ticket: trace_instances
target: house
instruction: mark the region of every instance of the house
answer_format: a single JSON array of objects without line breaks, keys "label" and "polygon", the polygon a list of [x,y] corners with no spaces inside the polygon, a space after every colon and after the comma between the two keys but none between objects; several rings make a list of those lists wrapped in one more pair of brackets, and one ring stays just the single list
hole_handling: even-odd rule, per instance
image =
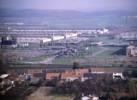
[{"label": "house", "polygon": [[45,79],[48,80],[58,79],[60,77],[60,73],[54,72],[49,72],[51,73],[47,73]]},{"label": "house", "polygon": [[98,74],[109,73],[111,74],[116,73],[122,73],[124,69],[122,68],[113,68],[99,67],[93,67],[92,69],[91,67],[91,72],[94,73]]},{"label": "house", "polygon": [[2,74],[1,76],[0,74],[0,79],[4,79],[8,77],[10,75],[8,74]]},{"label": "house", "polygon": [[99,100],[99,97],[94,96],[93,98],[92,96],[92,100]]},{"label": "house", "polygon": [[83,100],[90,100],[90,99],[88,96],[84,96],[80,99]]},{"label": "house", "polygon": [[71,70],[73,71],[65,71],[65,72],[61,74],[61,79],[67,81],[73,81],[80,78],[81,75],[75,71]]},{"label": "house", "polygon": [[0,75],[0,94],[4,94],[13,87],[15,87],[14,81],[10,79],[10,75],[8,74],[4,74]]},{"label": "house", "polygon": [[82,95],[81,100],[99,100],[99,97],[92,95],[88,95],[90,96],[83,96]]},{"label": "house", "polygon": [[68,70],[61,74],[61,79],[64,80],[69,81],[73,81],[77,79],[81,79],[83,75],[83,74],[88,72],[88,69],[77,69],[75,70]]},{"label": "house", "polygon": [[87,72],[89,73],[84,73],[82,79],[81,77],[81,81],[84,81],[88,79],[93,79],[94,76],[93,73]]},{"label": "house", "polygon": [[113,79],[124,79],[124,77],[122,73],[113,73]]},{"label": "house", "polygon": [[[96,67],[98,68],[89,68],[91,69],[87,68],[83,69],[67,70],[62,72],[50,72],[46,74],[46,79],[51,80],[56,78],[66,81],[73,81],[79,79],[82,81],[84,81],[88,79],[96,78],[99,77],[97,78],[106,77],[110,77],[111,75],[111,78],[115,77],[117,74],[114,73],[122,73],[123,71],[122,69],[116,68],[102,68]],[[122,74],[121,77],[123,78]]]}]

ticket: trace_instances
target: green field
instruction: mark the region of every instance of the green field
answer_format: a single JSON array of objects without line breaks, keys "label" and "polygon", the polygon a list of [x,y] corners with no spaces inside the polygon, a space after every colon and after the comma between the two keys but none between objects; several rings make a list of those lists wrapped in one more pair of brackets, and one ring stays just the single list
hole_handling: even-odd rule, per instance
[{"label": "green field", "polygon": [[108,49],[106,50],[100,54],[95,57],[104,57],[102,58],[108,57],[119,56],[114,54],[113,53],[121,49],[121,47],[105,47]]},{"label": "green field", "polygon": [[73,98],[71,96],[65,95],[50,95],[49,98],[50,96],[50,100],[71,100]]},{"label": "green field", "polygon": [[76,61],[80,62],[85,59],[86,56],[95,52],[99,50],[100,48],[101,47],[96,47],[92,48],[92,47],[87,50],[81,51],[75,54],[76,55],[71,55],[63,56],[58,58],[53,61],[54,64],[73,64],[74,61]]},{"label": "green field", "polygon": [[[115,60],[120,59],[121,56],[120,56],[113,54],[115,52],[120,49],[122,48],[118,47],[92,47],[90,48],[88,49],[90,50],[86,50],[82,52],[82,51],[77,54],[76,53],[73,57],[72,55],[64,56],[58,58],[53,61],[54,64],[73,64],[74,60],[75,61],[86,64],[91,64],[100,62],[102,63],[109,60]],[[105,50],[99,53],[94,56],[93,55],[93,54],[98,52],[103,49],[104,49],[105,49]]]},{"label": "green field", "polygon": [[48,58],[47,56],[43,55],[41,56],[33,57],[27,60],[27,61],[32,62],[38,61],[42,61]]}]

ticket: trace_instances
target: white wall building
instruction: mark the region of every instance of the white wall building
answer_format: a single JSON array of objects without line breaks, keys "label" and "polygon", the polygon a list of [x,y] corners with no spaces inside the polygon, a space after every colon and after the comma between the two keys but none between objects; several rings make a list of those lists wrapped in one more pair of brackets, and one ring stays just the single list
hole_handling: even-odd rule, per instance
[{"label": "white wall building", "polygon": [[127,47],[127,51],[126,52],[127,56],[132,56],[137,57],[137,47],[131,45]]},{"label": "white wall building", "polygon": [[122,73],[113,73],[113,79],[115,79],[119,78],[124,79],[124,77]]},{"label": "white wall building", "polygon": [[66,33],[65,36],[66,39],[70,38],[74,38],[75,36],[75,39],[78,35],[79,34],[81,33]]},{"label": "white wall building", "polygon": [[132,39],[137,38],[137,32],[123,32],[125,33],[121,33],[116,37],[119,37],[125,39]]},{"label": "white wall building", "polygon": [[51,38],[47,38],[33,37],[18,37],[17,39],[17,43],[40,43],[42,41],[44,43],[52,41],[51,40]]},{"label": "white wall building", "polygon": [[52,37],[53,41],[60,40],[64,39],[64,36],[54,36]]}]

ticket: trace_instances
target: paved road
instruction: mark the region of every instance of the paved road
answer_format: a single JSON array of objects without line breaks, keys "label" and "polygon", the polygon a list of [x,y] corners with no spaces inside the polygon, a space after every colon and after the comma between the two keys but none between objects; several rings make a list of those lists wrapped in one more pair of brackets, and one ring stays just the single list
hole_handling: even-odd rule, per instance
[{"label": "paved road", "polygon": [[95,57],[100,54],[109,49],[107,48],[103,47],[98,51],[96,52],[91,55],[86,56],[88,57]]},{"label": "paved road", "polygon": [[40,87],[39,89],[27,97],[26,96],[26,100],[51,100],[47,95],[47,91],[46,87]]},{"label": "paved road", "polygon": [[46,60],[40,61],[36,61],[30,62],[26,62],[24,63],[33,64],[52,64],[52,62],[56,57],[57,56],[53,56],[51,57],[44,59]]},{"label": "paved road", "polygon": [[47,87],[41,86],[43,87],[39,87],[35,92],[31,94],[27,97],[26,96],[26,100],[73,100],[73,98],[71,97],[65,96],[61,96],[57,95],[59,96],[50,94],[48,93],[50,92],[52,88],[51,87]]}]

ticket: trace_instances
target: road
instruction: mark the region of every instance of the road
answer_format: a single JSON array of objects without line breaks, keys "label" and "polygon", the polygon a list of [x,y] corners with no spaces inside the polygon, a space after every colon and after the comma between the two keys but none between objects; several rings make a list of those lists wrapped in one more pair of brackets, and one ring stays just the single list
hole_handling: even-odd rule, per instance
[{"label": "road", "polygon": [[47,91],[46,87],[40,87],[39,89],[27,97],[26,96],[26,100],[51,100],[47,95]]},{"label": "road", "polygon": [[95,57],[100,54],[109,49],[104,47],[103,47],[98,51],[97,52],[90,54],[92,55],[85,56],[88,57]]},{"label": "road", "polygon": [[52,62],[56,57],[57,56],[53,56],[49,57],[42,61],[38,61],[30,62],[26,62],[24,63],[33,64],[52,64]]},{"label": "road", "polygon": [[73,98],[68,96],[64,96],[58,95],[50,94],[50,92],[52,88],[51,87],[47,87],[41,86],[43,87],[40,87],[33,93],[26,97],[26,100],[73,100]]}]

